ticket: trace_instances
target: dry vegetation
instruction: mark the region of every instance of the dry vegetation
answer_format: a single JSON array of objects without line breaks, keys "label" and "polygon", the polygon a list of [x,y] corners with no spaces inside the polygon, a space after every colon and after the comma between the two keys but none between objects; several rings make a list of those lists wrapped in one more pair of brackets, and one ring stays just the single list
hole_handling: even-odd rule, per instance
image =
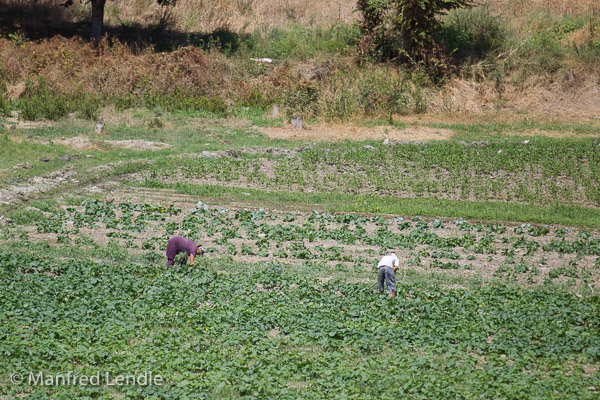
[{"label": "dry vegetation", "polygon": [[[145,0],[123,1],[119,0],[106,2],[105,18],[108,23],[114,25],[150,25],[167,22],[174,28],[187,32],[210,32],[216,29],[226,29],[236,32],[251,32],[258,29],[284,26],[291,22],[309,25],[325,24],[331,21],[349,22],[357,17],[353,12],[355,2],[346,0],[317,1],[309,0],[179,0],[175,6],[167,8],[159,6],[155,0]],[[74,6],[60,13],[72,22],[90,17],[90,8],[88,4],[75,2]],[[22,5],[32,2],[17,0],[5,0],[0,3],[8,5]],[[40,7],[45,4],[54,5],[63,1],[49,0],[38,0]]]},{"label": "dry vegetation", "polygon": [[[317,25],[333,21],[348,22],[360,17],[354,12],[356,0],[332,0],[326,1],[304,0],[181,0],[165,14],[165,8],[161,7],[153,0],[139,0],[129,1],[117,0],[108,2],[105,17],[109,24],[141,25],[156,24],[166,15],[176,28],[188,32],[200,31],[207,32],[222,28],[226,28],[236,32],[251,32],[257,29],[287,26],[291,22],[307,25]],[[595,0],[480,0],[475,3],[489,6],[496,14],[509,16],[513,18],[522,18],[534,12],[544,11],[555,15],[586,15],[591,13],[600,14],[600,4]],[[76,2],[73,7],[64,11],[63,15],[73,21],[77,21],[83,18],[89,18],[89,5]],[[32,2],[20,0],[5,0],[0,3],[23,5]],[[37,0],[38,5],[63,3],[56,0]]]},{"label": "dry vegetation", "polygon": [[[85,117],[96,117],[99,106],[114,105],[120,109],[142,106],[170,109],[201,109],[222,113],[228,105],[265,108],[276,102],[284,105],[284,112],[344,121],[356,115],[384,117],[426,112],[440,114],[463,112],[472,113],[502,110],[517,110],[564,114],[573,117],[593,117],[599,114],[600,5],[591,0],[573,2],[553,0],[534,1],[514,0],[481,1],[484,12],[466,15],[448,15],[448,26],[458,35],[467,28],[472,36],[483,35],[492,23],[504,36],[501,43],[474,58],[467,52],[459,57],[459,72],[442,86],[432,86],[419,72],[402,70],[393,65],[377,65],[359,62],[352,45],[356,32],[351,28],[358,15],[352,12],[356,2],[350,1],[181,0],[172,8],[159,7],[154,0],[107,2],[105,21],[110,35],[97,49],[76,35],[86,33],[90,5],[77,2],[70,8],[54,7],[58,2],[49,0],[35,2],[0,0],[0,11],[29,10],[39,25],[30,39],[26,30],[6,13],[0,22],[0,83],[6,101],[16,102],[46,93],[42,103],[49,103],[48,96],[58,96],[61,101],[75,97],[69,110],[25,114],[32,118],[54,118],[70,111],[77,111]],[[61,34],[76,37],[67,39],[59,35],[39,40],[40,35],[52,26],[52,21],[70,27]],[[276,60],[272,65],[248,62],[249,57],[269,57]],[[169,42],[166,52],[152,41],[156,38]],[[3,107],[0,95],[0,114]]]},{"label": "dry vegetation", "polygon": [[578,0],[574,1],[568,0],[483,0],[479,2],[489,5],[499,13],[503,13],[517,17],[522,17],[535,11],[544,11],[556,15],[578,15],[587,14],[591,12],[600,12],[600,6],[596,0]]},{"label": "dry vegetation", "polygon": [[[314,24],[332,21],[346,22],[357,19],[358,15],[354,12],[356,0],[334,0],[326,1],[304,0],[178,0],[177,4],[169,10],[169,14],[176,27],[187,32],[196,31],[209,31],[225,27],[237,32],[247,32],[266,27],[283,27],[291,21],[304,24]],[[575,16],[600,13],[600,4],[595,0],[478,0],[476,4],[487,5],[497,14],[509,16],[513,18],[525,17],[533,12],[543,11],[556,15],[571,15]],[[110,24],[142,24],[156,23],[159,18],[164,15],[164,10],[153,0],[140,0],[128,1],[119,0],[107,2],[106,17]],[[63,15],[74,21],[89,17],[89,5],[76,2],[72,8],[64,10]],[[2,0],[3,5],[29,5],[32,1],[16,0]],[[56,0],[37,0],[38,5],[63,3]]]}]

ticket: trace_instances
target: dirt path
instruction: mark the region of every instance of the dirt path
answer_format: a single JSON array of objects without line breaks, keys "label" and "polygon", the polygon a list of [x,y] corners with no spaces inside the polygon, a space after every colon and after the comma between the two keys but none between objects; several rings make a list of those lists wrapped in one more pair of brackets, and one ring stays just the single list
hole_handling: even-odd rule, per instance
[{"label": "dirt path", "polygon": [[73,165],[65,167],[41,176],[36,176],[29,179],[24,183],[15,185],[11,185],[4,189],[0,189],[0,200],[4,206],[32,200],[38,195],[59,189],[61,186],[67,188],[77,185],[88,176],[101,173],[108,178],[114,168],[129,163],[152,163],[152,160],[144,159],[139,160],[123,161],[105,164],[90,168],[83,173],[78,173]]}]

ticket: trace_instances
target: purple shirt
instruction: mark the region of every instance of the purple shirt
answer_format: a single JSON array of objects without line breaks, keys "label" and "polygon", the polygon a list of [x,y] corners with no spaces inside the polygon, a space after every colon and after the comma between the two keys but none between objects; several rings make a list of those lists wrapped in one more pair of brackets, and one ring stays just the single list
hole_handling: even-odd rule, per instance
[{"label": "purple shirt", "polygon": [[198,246],[195,242],[189,239],[182,237],[178,236],[170,239],[167,246],[167,250],[166,254],[168,259],[168,266],[173,265],[173,261],[176,255],[181,252],[185,252],[188,256],[191,254],[196,255],[197,250]]}]

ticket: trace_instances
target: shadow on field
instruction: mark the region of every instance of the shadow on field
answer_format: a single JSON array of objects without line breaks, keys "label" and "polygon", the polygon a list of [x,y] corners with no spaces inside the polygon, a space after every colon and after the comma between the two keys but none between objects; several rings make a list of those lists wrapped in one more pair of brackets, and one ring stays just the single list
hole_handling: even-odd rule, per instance
[{"label": "shadow on field", "polygon": [[[33,1],[26,3],[16,3],[0,0],[0,37],[6,37],[12,40],[30,40],[35,41],[48,39],[58,35],[66,38],[79,37],[88,40],[90,31],[90,21],[74,22],[62,5],[58,2],[53,5],[45,3],[37,3]],[[158,23],[147,27],[136,23],[117,25],[104,24],[105,35],[109,41],[118,41],[134,49],[144,49],[151,47],[158,52],[168,52],[183,46],[193,46],[205,49],[219,49],[229,53],[235,51],[243,40],[247,39],[249,35],[242,35],[226,29],[217,30],[211,33],[191,32],[183,32]]]}]

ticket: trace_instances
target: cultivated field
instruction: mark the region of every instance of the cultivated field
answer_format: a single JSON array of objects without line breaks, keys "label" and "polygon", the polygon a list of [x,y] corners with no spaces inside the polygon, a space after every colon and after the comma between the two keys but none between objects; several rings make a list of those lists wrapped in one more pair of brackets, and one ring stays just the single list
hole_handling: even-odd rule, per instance
[{"label": "cultivated field", "polygon": [[[71,118],[57,123],[23,125],[4,131],[2,167],[1,284],[5,291],[1,298],[3,395],[43,398],[371,398],[597,398],[599,386],[600,238],[598,231],[598,128],[591,124],[465,124],[409,123],[387,127],[397,131],[394,140],[327,142],[271,138],[249,120],[200,118],[181,114],[159,116],[140,110],[132,124],[108,126],[106,135],[94,136],[88,122]],[[161,385],[46,386],[9,383],[12,371],[28,376],[29,371],[118,376],[149,371],[165,380]],[[194,266],[165,267],[165,242],[174,235],[188,236],[209,250]],[[387,249],[395,249],[401,259],[396,300],[375,293],[376,261]],[[429,134],[437,128],[445,140],[400,140],[401,135]],[[159,117],[164,128],[146,128]],[[395,377],[387,383],[379,381],[390,370]],[[280,131],[302,136],[283,123]],[[308,130],[329,129],[310,124]]]}]

